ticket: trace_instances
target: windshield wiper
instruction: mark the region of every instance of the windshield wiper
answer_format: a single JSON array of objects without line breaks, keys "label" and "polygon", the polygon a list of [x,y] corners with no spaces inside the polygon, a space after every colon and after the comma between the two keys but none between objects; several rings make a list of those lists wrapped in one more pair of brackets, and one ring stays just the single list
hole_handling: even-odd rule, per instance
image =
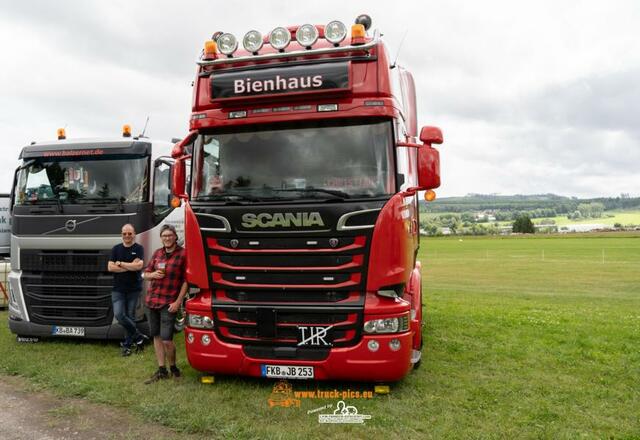
[{"label": "windshield wiper", "polygon": [[93,204],[110,204],[117,203],[120,210],[120,212],[124,212],[124,208],[121,197],[108,197],[102,198],[101,196],[97,198],[79,198],[75,199],[75,203],[83,203],[85,202]]},{"label": "windshield wiper", "polygon": [[245,200],[246,201],[259,201],[260,199],[246,194],[226,192],[226,193],[215,194],[203,195],[197,197],[197,201],[210,201],[219,200],[229,202],[233,202]]},{"label": "windshield wiper", "polygon": [[29,200],[28,203],[32,205],[56,205],[60,213],[63,213],[63,209],[60,200],[56,197],[53,198],[49,199],[43,199]]},{"label": "windshield wiper", "polygon": [[320,193],[329,194],[341,199],[346,199],[352,197],[348,193],[341,191],[337,190],[333,190],[321,188],[305,187],[307,188],[288,188],[284,189],[270,188],[268,189],[278,192],[290,192],[313,193]]}]

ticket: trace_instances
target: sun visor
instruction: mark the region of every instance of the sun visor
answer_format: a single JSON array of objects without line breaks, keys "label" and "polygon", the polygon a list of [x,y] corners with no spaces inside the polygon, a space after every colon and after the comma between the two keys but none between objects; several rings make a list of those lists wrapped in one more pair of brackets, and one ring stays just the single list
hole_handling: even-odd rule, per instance
[{"label": "sun visor", "polygon": [[94,141],[88,142],[46,144],[37,144],[29,146],[23,148],[20,155],[19,159],[43,158],[58,159],[84,157],[94,157],[98,158],[102,156],[124,155],[141,156],[150,154],[151,150],[151,143],[142,141],[116,142],[105,142]]},{"label": "sun visor", "polygon": [[210,77],[211,85],[211,101],[230,100],[240,98],[245,99],[253,97],[263,97],[273,95],[290,95],[331,92],[349,90],[351,85],[350,76],[350,62],[333,62],[327,63],[267,68],[240,71],[215,73]]}]

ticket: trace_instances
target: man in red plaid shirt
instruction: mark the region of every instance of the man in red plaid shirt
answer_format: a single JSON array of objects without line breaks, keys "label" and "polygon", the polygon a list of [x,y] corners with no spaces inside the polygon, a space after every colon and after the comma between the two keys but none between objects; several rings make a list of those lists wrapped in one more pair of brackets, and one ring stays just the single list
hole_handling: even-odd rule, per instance
[{"label": "man in red plaid shirt", "polygon": [[165,366],[168,362],[171,374],[175,379],[182,375],[176,365],[176,348],[173,341],[174,323],[176,314],[182,303],[188,287],[185,277],[186,263],[186,254],[184,249],[177,244],[177,233],[173,226],[166,224],[161,227],[160,235],[163,246],[154,252],[143,274],[143,279],[150,281],[145,299],[147,315],[150,329],[150,334],[154,339],[154,348],[159,369],[144,383],[149,384],[169,377],[169,372]]}]

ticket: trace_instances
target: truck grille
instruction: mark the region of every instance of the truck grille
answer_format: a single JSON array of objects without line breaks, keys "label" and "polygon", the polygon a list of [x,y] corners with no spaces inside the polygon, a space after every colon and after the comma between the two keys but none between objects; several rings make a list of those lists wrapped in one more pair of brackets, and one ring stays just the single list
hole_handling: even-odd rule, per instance
[{"label": "truck grille", "polygon": [[212,304],[215,330],[218,337],[227,342],[242,344],[249,354],[277,358],[291,356],[291,351],[297,351],[296,358],[319,358],[328,355],[327,347],[307,342],[301,345],[303,332],[313,331],[308,327],[328,329],[323,339],[333,347],[356,345],[360,340],[364,309],[366,273],[370,236],[364,233],[350,235],[277,237],[253,236],[230,239],[224,234],[202,231],[205,244],[210,283],[213,287]]},{"label": "truck grille", "polygon": [[46,325],[103,326],[111,324],[113,320],[111,296],[113,277],[106,270],[110,254],[109,250],[93,251],[63,250],[21,250],[21,265],[22,269],[21,284],[28,312],[32,322]]}]

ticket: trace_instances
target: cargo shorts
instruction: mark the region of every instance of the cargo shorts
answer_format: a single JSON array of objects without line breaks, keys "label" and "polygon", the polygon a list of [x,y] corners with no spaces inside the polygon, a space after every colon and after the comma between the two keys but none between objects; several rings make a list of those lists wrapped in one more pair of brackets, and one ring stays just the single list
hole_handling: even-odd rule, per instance
[{"label": "cargo shorts", "polygon": [[159,309],[154,309],[146,307],[146,314],[149,325],[150,336],[153,337],[159,336],[164,341],[172,341],[175,329],[174,325],[175,323],[176,313],[169,313],[169,305],[166,305]]}]

